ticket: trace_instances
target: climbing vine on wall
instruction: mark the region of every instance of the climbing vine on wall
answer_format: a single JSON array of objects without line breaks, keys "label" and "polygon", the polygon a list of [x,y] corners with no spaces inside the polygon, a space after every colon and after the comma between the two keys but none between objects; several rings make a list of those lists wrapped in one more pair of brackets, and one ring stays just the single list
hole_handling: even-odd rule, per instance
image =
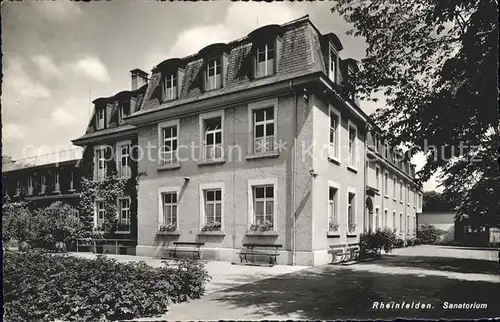
[{"label": "climbing vine on wall", "polygon": [[[96,181],[86,178],[82,178],[81,185],[80,212],[80,220],[85,227],[86,237],[101,237],[108,238],[117,230],[118,222],[118,206],[117,199],[127,196],[131,199],[130,207],[131,231],[135,231],[137,208],[136,204],[137,188],[137,177],[123,179],[113,175],[103,180]],[[96,201],[104,201],[104,223],[99,228],[94,227],[94,217],[96,214]]]}]

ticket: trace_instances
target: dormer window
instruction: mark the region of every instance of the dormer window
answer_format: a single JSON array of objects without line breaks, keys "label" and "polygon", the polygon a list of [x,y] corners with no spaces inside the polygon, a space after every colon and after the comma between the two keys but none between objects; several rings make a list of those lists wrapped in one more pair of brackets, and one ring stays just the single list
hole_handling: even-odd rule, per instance
[{"label": "dormer window", "polygon": [[118,111],[119,115],[119,124],[123,124],[124,122],[124,118],[128,116],[129,114],[129,107],[127,103],[122,103],[119,107]]},{"label": "dormer window", "polygon": [[207,61],[206,68],[207,68],[206,75],[206,90],[210,90],[217,89],[222,87],[222,77],[221,58],[219,57],[215,57],[217,58],[212,58]]},{"label": "dormer window", "polygon": [[329,62],[328,67],[329,65],[328,71],[328,75],[331,81],[332,80],[335,84],[337,81],[337,73],[338,57],[337,52],[333,46],[334,45],[330,45],[329,50]]},{"label": "dormer window", "polygon": [[175,73],[169,73],[171,74],[167,74],[164,78],[163,85],[163,101],[168,101],[177,99],[177,78]]},{"label": "dormer window", "polygon": [[257,78],[266,76],[271,75],[275,73],[275,47],[273,41],[268,43],[264,44],[257,47],[256,58],[256,69],[255,74]]},{"label": "dormer window", "polygon": [[97,110],[97,121],[96,119],[97,125],[97,129],[103,129],[104,127],[105,122],[104,120],[105,116],[105,112],[104,108],[102,108]]}]

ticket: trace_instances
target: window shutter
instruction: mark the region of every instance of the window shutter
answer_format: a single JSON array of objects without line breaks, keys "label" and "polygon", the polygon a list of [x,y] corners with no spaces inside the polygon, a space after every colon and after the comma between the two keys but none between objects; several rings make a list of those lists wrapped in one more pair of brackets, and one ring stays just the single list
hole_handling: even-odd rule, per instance
[{"label": "window shutter", "polygon": [[281,60],[282,50],[282,38],[279,36],[276,37],[275,46],[275,72],[277,75],[279,66]]},{"label": "window shutter", "polygon": [[221,75],[222,87],[225,87],[227,82],[228,68],[228,54],[223,52],[221,62],[221,66],[222,70],[221,71]]},{"label": "window shutter", "polygon": [[184,76],[184,70],[179,68],[177,72],[177,99],[179,99],[181,95],[182,84]]},{"label": "window shutter", "polygon": [[106,148],[104,149],[104,153],[106,168],[106,176],[110,176],[115,170],[116,172],[116,167],[115,160],[111,159],[110,160],[112,152],[110,148]]}]

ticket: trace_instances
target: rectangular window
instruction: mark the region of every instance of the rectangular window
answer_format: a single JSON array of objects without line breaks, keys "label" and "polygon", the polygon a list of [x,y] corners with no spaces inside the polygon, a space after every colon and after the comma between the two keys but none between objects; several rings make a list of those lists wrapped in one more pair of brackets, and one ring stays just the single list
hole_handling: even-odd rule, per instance
[{"label": "rectangular window", "polygon": [[122,198],[124,199],[119,199],[118,206],[119,204],[119,216],[118,220],[119,226],[119,230],[124,231],[129,231],[130,229],[130,199],[126,198]]},{"label": "rectangular window", "polygon": [[40,179],[41,186],[40,193],[40,194],[44,194],[46,191],[46,179],[45,175],[42,175]]},{"label": "rectangular window", "polygon": [[271,75],[275,73],[275,51],[274,44],[271,42],[257,47],[256,60],[256,78]]},{"label": "rectangular window", "polygon": [[356,146],[357,128],[351,125],[349,125],[349,165],[353,167],[356,167],[356,156],[357,152],[356,150]]},{"label": "rectangular window", "polygon": [[75,190],[74,187],[74,172],[72,171],[71,170],[70,175],[69,190],[71,191]]},{"label": "rectangular window", "polygon": [[388,225],[388,211],[386,208],[384,211],[383,226],[383,227],[387,227]]},{"label": "rectangular window", "polygon": [[349,192],[348,195],[348,229],[349,233],[353,233],[355,230],[355,193]]},{"label": "rectangular window", "polygon": [[212,160],[219,159],[223,157],[222,135],[222,117],[214,117],[216,118],[207,119],[203,120],[204,130],[203,128],[204,134],[203,148],[204,154],[204,160]]},{"label": "rectangular window", "polygon": [[410,232],[410,216],[411,215],[407,214],[406,221],[406,233],[409,234]]},{"label": "rectangular window", "polygon": [[29,176],[28,179],[28,195],[32,195],[33,193],[33,180],[32,176]]},{"label": "rectangular window", "polygon": [[96,179],[99,180],[105,179],[106,175],[106,165],[105,154],[105,150],[104,148],[100,148],[95,150],[95,159]]},{"label": "rectangular window", "polygon": [[375,228],[378,229],[380,228],[380,221],[379,214],[379,210],[377,207],[375,210]]},{"label": "rectangular window", "polygon": [[97,129],[103,129],[104,127],[105,109],[103,108],[101,108],[97,110]]},{"label": "rectangular window", "polygon": [[403,233],[403,215],[404,214],[400,213],[399,229],[399,233]]},{"label": "rectangular window", "polygon": [[105,208],[104,201],[100,200],[99,200],[97,201],[96,202],[96,228],[101,230],[105,220]]},{"label": "rectangular window", "polygon": [[400,180],[399,183],[400,200],[402,203],[403,201],[403,189],[402,180]]},{"label": "rectangular window", "polygon": [[59,174],[59,173],[60,172],[56,171],[54,177],[54,192],[60,192]]},{"label": "rectangular window", "polygon": [[125,102],[121,103],[118,110],[119,114],[119,124],[123,124],[124,122],[124,118],[128,116],[129,114],[130,106],[128,102]]},{"label": "rectangular window", "polygon": [[389,156],[389,145],[386,143],[385,142],[384,149],[384,155],[387,160]]},{"label": "rectangular window", "polygon": [[162,194],[163,215],[162,222],[163,225],[169,225],[173,226],[177,228],[178,219],[177,217],[178,207],[177,192],[166,192]]},{"label": "rectangular window", "polygon": [[394,175],[393,180],[393,189],[392,193],[394,201],[396,198],[396,178]]},{"label": "rectangular window", "polygon": [[161,148],[161,153],[160,157],[161,165],[165,165],[174,164],[178,162],[177,150],[178,150],[178,132],[177,126],[170,126],[161,129],[162,141],[163,144]]},{"label": "rectangular window", "polygon": [[163,101],[166,101],[173,100],[177,99],[177,78],[174,72],[165,76],[163,82]]},{"label": "rectangular window", "polygon": [[385,172],[384,179],[384,195],[387,196],[389,195],[388,189],[389,190],[388,176],[388,172]]},{"label": "rectangular window", "polygon": [[340,136],[340,122],[341,118],[339,113],[330,107],[329,112],[330,127],[329,138],[329,156],[336,158],[340,158],[340,146],[339,142]]},{"label": "rectangular window", "polygon": [[397,212],[393,211],[392,220],[392,228],[395,229],[396,229],[396,213]]},{"label": "rectangular window", "polygon": [[380,190],[380,167],[376,166],[375,171],[376,188]]},{"label": "rectangular window", "polygon": [[253,130],[254,134],[254,153],[258,153],[269,152],[274,150],[275,131],[274,107],[267,107],[253,110],[253,120],[254,126]]},{"label": "rectangular window", "polygon": [[334,83],[337,82],[337,63],[338,57],[336,52],[332,45],[331,47],[330,45],[329,54],[329,70],[328,68],[329,73],[329,77]]},{"label": "rectangular window", "polygon": [[21,180],[17,180],[16,196],[19,196],[21,194],[21,190],[22,186]]},{"label": "rectangular window", "polygon": [[129,162],[130,160],[130,145],[128,144],[124,144],[120,146],[119,147],[119,158],[118,162],[119,176],[122,177],[129,177],[131,174],[131,170]]},{"label": "rectangular window", "polygon": [[204,191],[205,205],[205,224],[214,224],[218,225],[214,228],[220,230],[221,225],[222,221],[222,189],[209,189]]},{"label": "rectangular window", "polygon": [[221,63],[221,59],[219,58],[213,58],[209,60],[208,60],[206,68],[207,68],[206,90],[210,90],[217,89],[221,87],[222,80],[221,76],[222,74]]},{"label": "rectangular window", "polygon": [[254,208],[254,223],[269,223],[270,227],[274,227],[274,185],[265,185],[261,186],[253,186]]},{"label": "rectangular window", "polygon": [[329,231],[338,231],[339,225],[339,223],[337,211],[337,189],[333,187],[329,187],[328,211]]}]

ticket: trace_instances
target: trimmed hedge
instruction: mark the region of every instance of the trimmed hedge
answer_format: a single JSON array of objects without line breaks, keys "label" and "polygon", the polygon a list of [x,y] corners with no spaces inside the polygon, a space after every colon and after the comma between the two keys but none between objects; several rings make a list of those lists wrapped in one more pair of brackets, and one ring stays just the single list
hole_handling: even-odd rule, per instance
[{"label": "trimmed hedge", "polygon": [[8,321],[52,321],[58,319],[74,321],[119,320],[151,316],[167,312],[169,304],[200,297],[205,291],[205,284],[210,279],[203,263],[192,260],[181,261],[177,267],[168,267],[154,268],[142,262],[136,263],[120,263],[115,260],[100,256],[96,259],[86,259],[64,255],[41,254],[37,252],[18,253],[9,251],[4,254],[4,318]]}]

